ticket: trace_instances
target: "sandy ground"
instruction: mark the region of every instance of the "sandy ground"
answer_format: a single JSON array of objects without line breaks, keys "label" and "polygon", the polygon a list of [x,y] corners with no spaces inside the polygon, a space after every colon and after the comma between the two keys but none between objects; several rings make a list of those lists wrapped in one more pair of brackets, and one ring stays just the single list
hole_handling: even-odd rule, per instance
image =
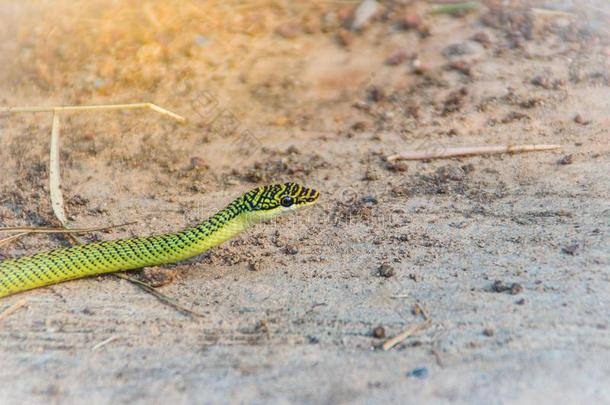
[{"label": "sandy ground", "polygon": [[[426,3],[386,3],[359,33],[344,29],[354,14],[353,5],[318,5],[311,9],[263,2],[250,21],[247,7],[189,2],[195,12],[229,12],[249,29],[246,35],[215,26],[211,33],[187,34],[205,20],[175,15],[159,1],[118,14],[116,2],[97,2],[99,8],[54,3],[1,3],[3,59],[0,101],[9,106],[152,101],[189,118],[185,126],[147,111],[72,115],[64,117],[62,152],[63,187],[69,219],[77,227],[137,221],[127,228],[85,236],[89,241],[172,231],[196,223],[255,185],[292,179],[322,191],[322,202],[307,211],[258,227],[198,258],[162,271],[174,281],[158,289],[205,317],[184,315],[124,280],[107,276],[70,282],[2,299],[0,311],[24,298],[28,305],[0,322],[0,400],[1,404],[42,403],[379,403],[610,403],[610,46],[607,7],[591,2],[578,9],[562,2],[566,15],[535,14],[528,5],[513,3],[511,8],[486,7],[464,16],[428,15]],[[0,116],[0,225],[57,226],[48,199],[48,139],[51,121],[49,114],[8,114]],[[563,150],[543,153],[389,164],[384,157],[403,150],[504,143],[559,143]],[[0,258],[30,253],[68,243],[61,237],[27,237],[2,248]],[[387,352],[374,348],[426,317],[432,322]],[[103,23],[131,17],[140,46],[131,54],[129,34]],[[85,21],[95,28],[76,36],[73,30]],[[188,39],[175,35],[167,26],[178,27]],[[97,22],[75,17],[101,15]]]}]

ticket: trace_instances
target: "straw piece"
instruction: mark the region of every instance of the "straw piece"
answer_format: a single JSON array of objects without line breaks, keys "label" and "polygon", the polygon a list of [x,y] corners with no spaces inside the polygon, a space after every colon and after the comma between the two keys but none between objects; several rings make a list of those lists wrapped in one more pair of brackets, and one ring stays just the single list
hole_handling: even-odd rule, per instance
[{"label": "straw piece", "polygon": [[82,106],[57,106],[53,107],[39,106],[7,107],[0,107],[0,112],[11,113],[36,112],[52,112],[56,113],[61,112],[74,112],[97,111],[127,109],[142,109],[146,108],[170,117],[180,122],[186,122],[185,118],[168,110],[148,102],[143,103],[121,104]]},{"label": "straw piece", "polygon": [[6,318],[24,306],[28,304],[26,299],[21,299],[12,305],[1,313],[0,314],[0,321],[4,320]]},{"label": "straw piece", "polygon": [[551,150],[561,148],[561,145],[553,144],[537,144],[533,145],[491,145],[477,146],[438,148],[428,150],[416,151],[406,151],[387,157],[388,162],[392,162],[398,160],[418,160],[439,159],[466,156],[482,155],[487,154],[518,153],[541,151]]},{"label": "straw piece", "polygon": [[428,327],[431,323],[431,319],[429,319],[421,323],[411,325],[406,329],[398,335],[386,341],[381,347],[385,351],[389,350],[407,338],[415,333]]},{"label": "straw piece", "polygon": [[49,181],[50,197],[54,214],[63,226],[66,226],[67,220],[65,213],[63,196],[61,192],[60,168],[59,163],[59,147],[60,125],[59,115],[56,111],[53,116],[53,120],[51,136],[49,170]]}]

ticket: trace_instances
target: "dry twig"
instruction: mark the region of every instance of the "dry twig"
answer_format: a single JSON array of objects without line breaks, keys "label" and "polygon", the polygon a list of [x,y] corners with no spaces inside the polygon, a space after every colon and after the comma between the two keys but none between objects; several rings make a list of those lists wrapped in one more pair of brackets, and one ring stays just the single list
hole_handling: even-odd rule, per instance
[{"label": "dry twig", "polygon": [[106,345],[111,342],[119,338],[117,335],[114,335],[100,342],[93,346],[91,350],[94,351],[95,351]]},{"label": "dry twig", "polygon": [[51,135],[50,150],[49,173],[49,184],[51,203],[54,214],[61,224],[65,227],[67,226],[67,219],[65,213],[62,193],[60,189],[61,183],[60,177],[59,154],[60,119],[58,113],[54,111]]},{"label": "dry twig", "polygon": [[147,292],[153,295],[162,302],[168,305],[173,307],[179,311],[192,316],[202,317],[206,316],[204,314],[191,310],[181,305],[177,301],[170,297],[158,291],[153,287],[148,284],[134,278],[128,276],[124,274],[116,273],[115,272],[114,276],[128,281],[138,286]]},{"label": "dry twig", "polygon": [[1,313],[0,314],[0,321],[3,320],[19,309],[27,305],[27,300],[25,299],[21,299],[12,305]]},{"label": "dry twig", "polygon": [[10,107],[0,107],[0,112],[9,113],[19,113],[28,112],[32,113],[37,112],[52,112],[56,113],[63,112],[76,112],[99,111],[134,109],[149,109],[172,118],[180,122],[186,122],[185,118],[168,110],[148,102],[143,103],[121,104],[82,106],[56,106],[52,107],[38,106]]},{"label": "dry twig", "polygon": [[427,313],[422,306],[418,303],[416,303],[415,306],[419,311],[422,315],[422,316],[426,321],[430,319]]},{"label": "dry twig", "polygon": [[431,320],[429,319],[421,323],[411,325],[406,329],[402,332],[396,336],[386,341],[381,347],[385,351],[389,350],[410,336],[419,331],[425,329],[430,326]]},{"label": "dry twig", "polygon": [[561,148],[561,145],[553,144],[535,144],[533,145],[494,145],[474,146],[458,147],[438,148],[420,151],[408,151],[386,157],[389,162],[400,160],[419,160],[440,159],[456,157],[492,154],[515,153],[519,153],[541,151],[551,150]]},{"label": "dry twig", "polygon": [[19,232],[18,234],[2,239],[0,239],[0,246],[2,246],[25,235],[37,233],[58,233],[67,234],[84,233],[98,231],[102,231],[134,224],[136,222],[127,222],[129,223],[100,227],[67,229],[59,228],[15,227],[0,228],[0,233]]},{"label": "dry twig", "polygon": [[59,228],[33,227],[10,227],[0,228],[0,233],[20,232],[29,233],[84,233],[100,231],[104,231],[117,228],[128,226],[137,223],[136,221],[133,221],[115,225],[85,228],[73,228],[69,229]]},{"label": "dry twig", "polygon": [[17,234],[0,240],[0,246],[2,246],[11,242],[12,241],[17,239],[28,234],[30,232],[24,232]]},{"label": "dry twig", "polygon": [[433,348],[432,347],[431,352],[435,358],[436,362],[439,367],[444,368],[445,366],[445,364],[441,356],[439,351],[435,348]]}]

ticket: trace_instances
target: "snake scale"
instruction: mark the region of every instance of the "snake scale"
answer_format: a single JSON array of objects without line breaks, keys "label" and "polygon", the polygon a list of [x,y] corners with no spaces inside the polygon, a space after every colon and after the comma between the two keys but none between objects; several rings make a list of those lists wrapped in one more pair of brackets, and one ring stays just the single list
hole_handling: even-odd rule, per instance
[{"label": "snake scale", "polygon": [[197,225],[175,233],[115,240],[81,245],[68,248],[61,248],[29,256],[25,256],[0,262],[0,297],[6,296],[35,288],[54,284],[74,279],[119,271],[173,263],[195,256],[235,236],[254,224],[315,203],[320,194],[315,190],[293,183],[287,183],[259,187],[242,195],[216,214]]}]

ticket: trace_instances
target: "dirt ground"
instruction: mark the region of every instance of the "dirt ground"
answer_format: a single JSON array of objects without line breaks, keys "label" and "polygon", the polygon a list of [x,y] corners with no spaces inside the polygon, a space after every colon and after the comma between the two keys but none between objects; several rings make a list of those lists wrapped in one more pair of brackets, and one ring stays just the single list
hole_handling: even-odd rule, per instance
[{"label": "dirt ground", "polygon": [[[471,13],[431,14],[428,2],[380,2],[370,20],[353,30],[358,2],[58,1],[0,2],[0,106],[55,105],[153,102],[188,118],[184,125],[147,110],[62,115],[62,176],[66,209],[71,225],[81,227],[137,222],[125,228],[83,236],[90,241],[173,231],[200,221],[245,191],[261,184],[293,180],[320,190],[321,203],[296,215],[261,225],[198,258],[155,272],[174,280],[158,289],[204,317],[187,316],[128,282],[111,276],[79,280],[1,299],[0,311],[25,298],[27,305],[0,322],[0,403],[211,403],[610,403],[610,9],[607,2],[487,2]],[[0,226],[57,226],[48,197],[48,151],[51,117],[48,113],[0,115]],[[429,161],[389,163],[385,157],[397,152],[464,145],[561,143],[561,151]],[[0,259],[68,244],[64,237],[29,236],[0,248]],[[426,318],[431,323],[386,352],[378,346]]]}]

